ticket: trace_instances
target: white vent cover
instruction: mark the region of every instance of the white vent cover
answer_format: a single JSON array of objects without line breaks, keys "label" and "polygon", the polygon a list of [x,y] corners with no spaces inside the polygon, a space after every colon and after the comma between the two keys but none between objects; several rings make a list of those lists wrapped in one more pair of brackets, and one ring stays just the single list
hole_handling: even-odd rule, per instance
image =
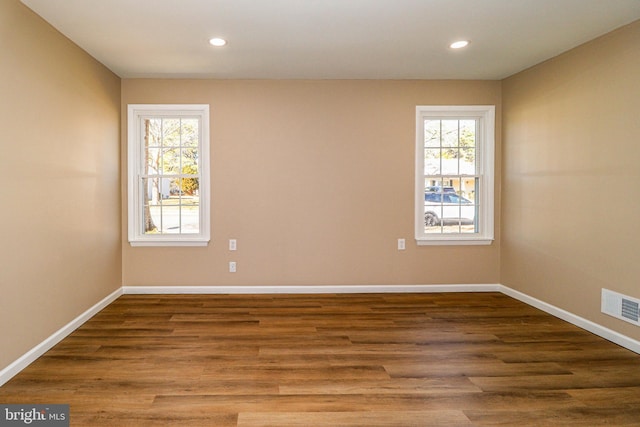
[{"label": "white vent cover", "polygon": [[601,312],[636,325],[640,327],[640,300],[617,293],[603,288],[602,291]]}]

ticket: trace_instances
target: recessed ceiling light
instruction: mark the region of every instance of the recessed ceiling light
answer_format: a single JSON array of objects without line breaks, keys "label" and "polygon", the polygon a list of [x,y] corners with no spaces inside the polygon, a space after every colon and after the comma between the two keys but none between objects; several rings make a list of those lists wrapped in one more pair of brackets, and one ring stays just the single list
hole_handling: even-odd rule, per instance
[{"label": "recessed ceiling light", "polygon": [[460,49],[466,47],[469,43],[469,41],[467,40],[462,40],[458,41],[451,43],[449,47],[452,49]]},{"label": "recessed ceiling light", "polygon": [[214,46],[219,47],[225,46],[227,43],[227,41],[221,38],[213,38],[209,40],[209,43]]}]

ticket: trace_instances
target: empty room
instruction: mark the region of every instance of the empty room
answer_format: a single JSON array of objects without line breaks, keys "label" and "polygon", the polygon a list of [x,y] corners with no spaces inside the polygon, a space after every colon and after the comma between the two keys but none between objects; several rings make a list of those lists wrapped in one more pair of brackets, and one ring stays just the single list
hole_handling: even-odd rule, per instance
[{"label": "empty room", "polygon": [[640,426],[640,226],[640,2],[636,0],[108,0],[0,0],[0,225],[0,425],[101,426]]}]

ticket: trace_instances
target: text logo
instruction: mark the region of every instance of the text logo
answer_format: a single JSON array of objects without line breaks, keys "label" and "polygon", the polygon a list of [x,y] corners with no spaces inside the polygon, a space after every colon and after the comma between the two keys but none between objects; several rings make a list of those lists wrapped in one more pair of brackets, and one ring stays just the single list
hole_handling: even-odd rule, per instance
[{"label": "text logo", "polygon": [[0,404],[0,427],[23,426],[52,427],[69,427],[69,404],[63,404],[39,405],[19,404]]}]

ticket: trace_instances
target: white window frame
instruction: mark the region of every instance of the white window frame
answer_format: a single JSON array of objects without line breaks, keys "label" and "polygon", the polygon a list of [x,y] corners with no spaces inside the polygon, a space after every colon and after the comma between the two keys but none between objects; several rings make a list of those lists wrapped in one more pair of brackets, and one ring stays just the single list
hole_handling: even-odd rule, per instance
[{"label": "white window frame", "polygon": [[[210,189],[209,166],[210,161],[209,152],[209,105],[203,104],[129,104],[128,109],[128,240],[132,246],[207,246],[210,240]],[[162,117],[173,118],[177,117],[198,118],[200,122],[199,129],[199,197],[199,234],[145,234],[143,228],[143,195],[141,189],[140,181],[143,170],[145,149],[143,120],[150,117]]]},{"label": "white window frame", "polygon": [[[439,106],[416,106],[416,171],[415,194],[415,238],[418,245],[490,245],[494,239],[494,181],[495,169],[494,165],[495,141],[495,105],[475,105],[453,106],[443,105]],[[425,232],[425,176],[424,169],[424,119],[453,119],[451,118],[468,119],[475,119],[479,121],[479,130],[476,135],[477,175],[479,179],[479,193],[476,197],[478,204],[477,233],[452,233],[434,234]]]}]

